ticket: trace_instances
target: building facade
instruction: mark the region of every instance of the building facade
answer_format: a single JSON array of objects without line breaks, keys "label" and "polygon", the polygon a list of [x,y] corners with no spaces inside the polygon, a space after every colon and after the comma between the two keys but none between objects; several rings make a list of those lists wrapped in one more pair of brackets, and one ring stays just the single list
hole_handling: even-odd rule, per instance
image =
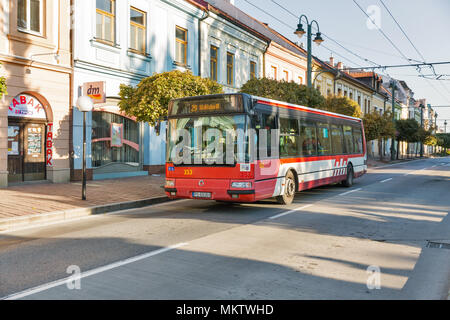
[{"label": "building facade", "polygon": [[[162,170],[165,160],[165,137],[147,124],[136,122],[134,118],[121,113],[118,107],[120,84],[137,86],[141,80],[154,74],[173,70],[190,71],[194,74],[198,74],[198,20],[204,16],[204,10],[193,1],[177,0],[95,0],[73,0],[73,56],[74,62],[73,97],[72,106],[74,106],[79,96],[90,94],[89,89],[103,95],[94,108],[87,116],[87,159],[88,177],[94,179],[113,178],[143,175]],[[82,130],[83,126],[82,113],[72,107],[72,178],[77,181],[81,176],[82,160]],[[161,128],[161,132],[166,132],[164,123]]]},{"label": "building facade", "polygon": [[32,181],[47,180],[53,182],[68,182],[70,177],[70,142],[70,84],[71,78],[70,29],[70,0],[0,0],[0,76],[6,76],[9,94],[0,99],[0,187],[5,187],[12,184]]},{"label": "building facade", "polygon": [[[226,93],[231,93],[238,92],[242,85],[252,78],[257,78],[262,76],[263,72],[263,55],[267,47],[267,40],[259,34],[253,29],[238,21],[221,9],[210,4],[204,4],[207,11],[205,18],[201,20],[200,24],[201,28],[200,39],[201,45],[200,56],[201,76],[215,81],[222,85]],[[204,1],[199,1],[200,5]]]}]

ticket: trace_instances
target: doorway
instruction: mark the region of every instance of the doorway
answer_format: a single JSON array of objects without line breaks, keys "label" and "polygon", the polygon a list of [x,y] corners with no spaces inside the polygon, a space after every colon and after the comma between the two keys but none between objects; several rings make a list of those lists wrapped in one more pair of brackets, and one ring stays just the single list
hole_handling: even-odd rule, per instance
[{"label": "doorway", "polygon": [[17,183],[21,182],[46,180],[46,147],[45,142],[46,130],[46,126],[44,122],[11,121],[11,119],[8,124],[8,183]]}]

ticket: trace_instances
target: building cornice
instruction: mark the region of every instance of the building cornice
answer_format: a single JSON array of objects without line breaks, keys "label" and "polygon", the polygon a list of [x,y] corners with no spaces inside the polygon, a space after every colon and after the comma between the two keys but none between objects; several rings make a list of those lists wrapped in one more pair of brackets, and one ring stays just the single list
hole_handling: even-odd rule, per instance
[{"label": "building cornice", "polygon": [[28,58],[18,56],[6,55],[0,53],[0,62],[10,63],[24,66],[36,68],[63,73],[68,73],[68,74],[72,73],[72,68],[68,66],[64,66],[56,65],[38,61],[32,60]]}]

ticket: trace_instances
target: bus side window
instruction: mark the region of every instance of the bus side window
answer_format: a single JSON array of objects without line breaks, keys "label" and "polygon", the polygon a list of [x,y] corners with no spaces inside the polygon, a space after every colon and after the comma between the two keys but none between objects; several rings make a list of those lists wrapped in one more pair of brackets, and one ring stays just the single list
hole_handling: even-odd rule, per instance
[{"label": "bus side window", "polygon": [[[263,129],[267,130],[267,142],[266,155],[268,158],[272,157],[271,151],[272,135],[271,131],[272,129],[276,129],[276,116],[271,114],[262,114],[262,120],[261,125],[259,129]],[[257,127],[259,157],[261,158],[259,159],[266,158],[263,154],[261,154],[259,147],[260,136],[258,128]]]},{"label": "bus side window", "polygon": [[317,155],[317,138],[315,125],[312,123],[305,122],[301,121],[301,125],[299,141],[301,153],[302,156],[310,156]]},{"label": "bus side window", "polygon": [[330,132],[329,127],[327,123],[317,123],[318,141],[318,154],[319,156],[326,155],[330,155],[331,153],[331,145]]},{"label": "bus side window", "polygon": [[283,157],[289,157],[287,156],[297,157],[300,155],[299,144],[299,133],[298,120],[294,118],[284,118],[280,117],[280,156]]},{"label": "bus side window", "polygon": [[342,126],[335,125],[331,125],[331,132],[332,140],[333,154],[339,155],[344,153],[343,136],[342,130]]},{"label": "bus side window", "polygon": [[354,149],[355,153],[359,154],[363,153],[362,133],[359,128],[354,128],[353,131],[354,145]]},{"label": "bus side window", "polygon": [[343,126],[344,134],[344,144],[346,149],[346,153],[348,154],[352,154],[355,152],[354,149],[353,137],[352,128],[351,126]]}]

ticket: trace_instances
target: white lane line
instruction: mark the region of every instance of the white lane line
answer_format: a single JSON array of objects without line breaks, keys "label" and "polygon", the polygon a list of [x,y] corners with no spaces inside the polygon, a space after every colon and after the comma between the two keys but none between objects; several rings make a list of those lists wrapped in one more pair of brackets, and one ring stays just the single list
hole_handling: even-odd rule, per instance
[{"label": "white lane line", "polygon": [[412,171],[406,174],[403,175],[406,176],[416,173],[417,172],[419,172],[425,170],[427,170],[431,168],[429,167],[425,167],[427,168],[423,168],[418,170]]},{"label": "white lane line", "polygon": [[342,196],[346,195],[362,190],[362,188],[357,188],[359,189],[355,189],[338,195],[338,196]]},{"label": "white lane line", "polygon": [[277,214],[277,215],[267,218],[272,220],[286,215],[302,210],[312,206],[314,204],[310,204],[303,206],[286,212],[279,214]]},{"label": "white lane line", "polygon": [[90,270],[82,273],[75,278],[72,276],[32,288],[16,293],[7,296],[0,299],[1,300],[14,300],[22,298],[56,287],[90,276],[97,274],[119,267],[129,264],[166,252],[179,248],[188,244],[189,243],[180,243],[175,245],[163,248],[143,254],[123,260]]},{"label": "white lane line", "polygon": [[389,181],[392,180],[393,180],[393,178],[390,178],[386,179],[382,181],[380,181],[380,183],[384,183]]}]

